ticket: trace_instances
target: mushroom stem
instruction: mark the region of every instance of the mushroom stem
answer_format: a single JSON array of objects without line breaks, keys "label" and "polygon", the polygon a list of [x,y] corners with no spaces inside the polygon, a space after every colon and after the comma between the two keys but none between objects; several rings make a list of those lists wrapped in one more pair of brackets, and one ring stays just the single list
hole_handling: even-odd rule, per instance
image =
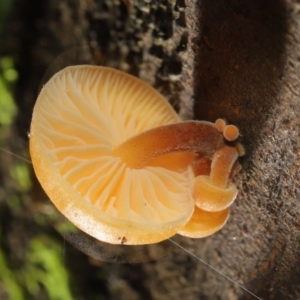
[{"label": "mushroom stem", "polygon": [[177,152],[187,151],[197,153],[202,156],[208,156],[212,157],[216,150],[224,147],[224,139],[222,134],[217,129],[214,123],[202,121],[187,121],[183,122],[166,125],[154,128],[132,137],[114,149],[113,154],[114,156],[119,157],[131,168],[140,168],[146,165],[149,161],[162,155]]},{"label": "mushroom stem", "polygon": [[211,184],[212,184],[221,188],[226,188],[228,183],[232,168],[238,157],[238,152],[235,147],[231,147],[225,145],[225,146],[215,152],[212,162],[211,167],[210,180]]}]

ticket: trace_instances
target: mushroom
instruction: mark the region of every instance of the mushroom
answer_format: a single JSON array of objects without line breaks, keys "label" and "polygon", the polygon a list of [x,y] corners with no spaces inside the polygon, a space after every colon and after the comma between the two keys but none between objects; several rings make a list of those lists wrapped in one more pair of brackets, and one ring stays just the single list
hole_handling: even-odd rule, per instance
[{"label": "mushroom", "polygon": [[[239,134],[238,129],[233,125],[226,125],[224,120],[218,119],[215,124],[206,122],[190,121],[167,125],[152,129],[135,136],[123,143],[115,149],[114,154],[120,157],[125,163],[134,168],[139,168],[145,165],[155,157],[171,152],[182,151],[190,151],[196,153],[198,157],[194,159],[194,165],[193,169],[196,176],[193,185],[193,197],[196,205],[193,215],[187,224],[177,232],[184,236],[193,237],[203,237],[212,234],[224,226],[229,216],[229,211],[228,207],[232,204],[237,194],[237,189],[229,180],[230,175],[235,173],[234,168],[240,168],[235,164],[239,154],[238,149],[232,145],[231,146],[224,144],[224,140],[233,141],[237,139]],[[213,156],[212,161],[209,157]]]},{"label": "mushroom", "polygon": [[222,228],[226,223],[228,219],[229,215],[229,207],[221,211],[215,212],[210,212],[202,210],[195,206],[194,212],[191,218],[185,226],[177,232],[181,235],[192,238],[199,238],[206,237],[214,233]]},{"label": "mushroom", "polygon": [[[81,65],[69,67],[55,74],[44,87],[37,100],[33,113],[30,136],[30,152],[35,172],[43,188],[59,211],[80,229],[99,240],[114,244],[125,244],[130,245],[155,243],[166,239],[179,232],[194,237],[211,234],[225,224],[228,214],[228,207],[236,197],[236,190],[229,179],[237,170],[236,161],[240,153],[234,141],[238,135],[236,127],[218,121],[222,125],[201,121],[187,121],[183,122],[165,99],[151,87],[137,78],[111,68]],[[199,229],[197,234],[185,232],[194,231],[192,224],[203,222],[205,229]],[[209,216],[218,220],[218,227],[213,221],[209,226]],[[228,188],[231,192],[229,202]]]},{"label": "mushroom", "polygon": [[233,165],[238,157],[238,151],[233,147],[224,146],[216,151],[213,157],[210,175],[203,175],[197,176],[194,180],[193,192],[193,196],[195,200],[195,205],[203,210],[213,212],[223,210],[231,205],[235,198],[237,194],[237,190],[234,184],[229,181],[229,177],[231,173]]}]

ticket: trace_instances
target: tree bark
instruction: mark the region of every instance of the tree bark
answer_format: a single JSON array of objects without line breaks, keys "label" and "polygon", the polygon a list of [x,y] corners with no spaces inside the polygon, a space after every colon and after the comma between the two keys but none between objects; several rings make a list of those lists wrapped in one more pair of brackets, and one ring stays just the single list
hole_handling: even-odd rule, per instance
[{"label": "tree bark", "polygon": [[[16,93],[20,113],[17,120],[20,136],[25,138],[30,124],[31,114],[41,77],[54,58],[68,49],[62,60],[67,64],[66,59],[72,53],[81,53],[80,61],[90,61],[115,67],[135,75],[150,83],[164,95],[185,120],[192,118],[213,121],[218,118],[224,118],[239,127],[247,154],[241,160],[243,168],[235,180],[239,191],[238,197],[231,209],[231,217],[225,228],[213,236],[199,240],[175,237],[175,241],[194,255],[176,247],[166,258],[150,263],[135,265],[100,265],[107,275],[107,299],[256,299],[251,294],[201,262],[200,258],[262,299],[300,299],[300,185],[300,79],[300,7],[298,1],[288,0],[221,0],[217,1],[175,0],[152,1],[132,0],[114,1],[106,0],[70,1],[66,0],[32,1],[18,0],[11,24],[15,24],[16,19],[22,20],[24,27],[12,27],[6,43],[6,52],[13,51],[17,59],[20,76]],[[87,282],[78,274],[76,278],[77,282]],[[70,249],[70,255],[81,256]],[[55,71],[49,69],[46,77]],[[52,67],[57,68],[57,59]]]}]

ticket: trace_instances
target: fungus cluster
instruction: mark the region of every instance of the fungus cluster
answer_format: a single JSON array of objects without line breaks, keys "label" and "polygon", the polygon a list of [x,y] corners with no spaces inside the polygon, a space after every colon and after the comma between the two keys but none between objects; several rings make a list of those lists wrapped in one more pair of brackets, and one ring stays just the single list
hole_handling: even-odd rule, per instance
[{"label": "fungus cluster", "polygon": [[32,119],[30,137],[30,152],[35,172],[43,188],[59,211],[81,230],[102,241],[114,244],[128,244],[132,245],[156,243],[177,234],[195,238],[208,236],[221,228],[226,223],[229,213],[229,207],[236,198],[237,189],[229,180],[241,169],[237,159],[242,154],[241,147],[236,143],[239,133],[235,126],[226,124],[221,118],[214,123],[199,121],[182,121],[166,100],[150,86],[135,77],[107,67],[85,66],[73,66],[65,69],[53,76],[41,91],[35,106]]}]

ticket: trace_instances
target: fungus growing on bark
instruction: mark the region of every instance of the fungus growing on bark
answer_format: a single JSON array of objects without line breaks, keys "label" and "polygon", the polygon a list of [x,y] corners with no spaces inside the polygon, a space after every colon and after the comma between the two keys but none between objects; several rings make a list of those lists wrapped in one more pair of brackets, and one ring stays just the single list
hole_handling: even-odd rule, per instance
[{"label": "fungus growing on bark", "polygon": [[75,66],[64,69],[51,78],[41,91],[34,108],[30,136],[30,152],[35,172],[42,186],[55,206],[73,223],[83,231],[102,241],[115,244],[147,244],[159,242],[172,236],[177,233],[193,237],[201,237],[211,234],[222,227],[226,222],[229,211],[227,207],[232,203],[236,195],[236,189],[229,180],[239,153],[235,144],[228,142],[237,139],[238,131],[235,126],[223,124],[219,126],[211,122],[191,121],[181,122],[180,118],[165,99],[151,87],[135,77],[110,68],[90,66]]},{"label": "fungus growing on bark", "polygon": [[191,218],[187,224],[181,229],[180,229],[178,233],[184,236],[194,238],[200,238],[208,236],[214,233],[222,228],[226,223],[229,216],[229,208],[223,210],[218,212],[210,212],[202,210],[195,206],[194,212]]}]

